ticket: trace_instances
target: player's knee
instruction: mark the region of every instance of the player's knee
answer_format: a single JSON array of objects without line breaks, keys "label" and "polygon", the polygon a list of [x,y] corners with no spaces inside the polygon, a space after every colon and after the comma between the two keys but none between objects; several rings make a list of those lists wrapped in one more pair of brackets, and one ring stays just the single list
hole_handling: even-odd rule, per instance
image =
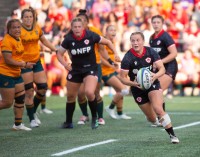
[{"label": "player's knee", "polygon": [[47,88],[47,83],[36,83],[37,89],[38,90],[45,90],[46,92]]},{"label": "player's knee", "polygon": [[29,82],[31,83],[25,84],[25,90],[27,91],[34,88],[33,83],[34,82]]},{"label": "player's knee", "polygon": [[36,94],[36,97],[40,99],[43,99],[41,98],[45,97],[45,92],[39,92],[39,90]]},{"label": "player's knee", "polygon": [[[95,95],[93,92],[88,90],[88,91],[85,92],[86,96],[89,101],[94,99]],[[98,98],[97,97],[97,99],[98,99]]]},{"label": "player's knee", "polygon": [[165,114],[165,115],[161,117],[159,121],[162,125],[164,127],[165,127],[170,124],[171,124],[171,120],[168,114]]},{"label": "player's knee", "polygon": [[15,97],[15,103],[20,104],[24,104],[25,96],[25,94],[23,94],[17,97]]}]

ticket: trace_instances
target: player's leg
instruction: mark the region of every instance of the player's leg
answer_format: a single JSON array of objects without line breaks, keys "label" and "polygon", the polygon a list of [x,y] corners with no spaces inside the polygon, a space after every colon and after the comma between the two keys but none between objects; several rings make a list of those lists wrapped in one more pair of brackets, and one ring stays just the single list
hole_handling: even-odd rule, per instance
[{"label": "player's leg", "polygon": [[46,107],[46,95],[45,95],[42,100],[41,103],[41,109],[40,113],[52,114],[54,112],[52,111],[47,108]]},{"label": "player's leg", "polygon": [[96,76],[90,75],[86,75],[88,76],[84,77],[83,82],[84,84],[85,94],[88,100],[88,102],[91,112],[92,117],[92,121],[91,125],[92,129],[96,129],[98,127],[97,112],[97,100],[95,94],[95,92],[97,84],[98,78]]}]

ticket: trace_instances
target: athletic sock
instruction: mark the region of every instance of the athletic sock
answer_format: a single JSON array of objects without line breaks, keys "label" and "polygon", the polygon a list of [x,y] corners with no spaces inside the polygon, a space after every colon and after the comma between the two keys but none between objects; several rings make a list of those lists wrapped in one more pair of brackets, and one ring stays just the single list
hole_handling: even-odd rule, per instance
[{"label": "athletic sock", "polygon": [[103,100],[101,98],[97,103],[97,108],[98,118],[103,118]]},{"label": "athletic sock", "polygon": [[164,112],[165,110],[165,102],[163,102],[163,106],[162,104],[163,107]]},{"label": "athletic sock", "polygon": [[97,102],[96,98],[92,101],[88,101],[91,112],[92,117],[97,117]]},{"label": "athletic sock", "polygon": [[66,103],[66,122],[68,123],[72,123],[73,115],[75,108],[75,102],[71,102],[73,103]]},{"label": "athletic sock", "polygon": [[88,116],[87,105],[87,100],[86,100],[83,102],[79,103],[79,105],[83,115],[86,116]]},{"label": "athletic sock", "polygon": [[175,136],[175,134],[173,128],[174,127],[170,127],[170,128],[165,129],[169,135]]},{"label": "athletic sock", "polygon": [[43,98],[40,97],[44,97],[44,96],[38,93],[34,96],[34,101],[33,99],[34,103],[34,113],[36,113],[36,111]]},{"label": "athletic sock", "polygon": [[41,108],[42,110],[46,108],[46,97],[44,97],[41,102]]},{"label": "athletic sock", "polygon": [[22,123],[22,118],[15,118],[15,125],[18,126]]},{"label": "athletic sock", "polygon": [[109,109],[114,109],[114,108],[116,105],[117,104],[113,101],[112,101],[109,107]]},{"label": "athletic sock", "polygon": [[28,105],[26,104],[27,115],[28,115],[30,121],[34,120],[34,107],[32,103],[32,105]]}]

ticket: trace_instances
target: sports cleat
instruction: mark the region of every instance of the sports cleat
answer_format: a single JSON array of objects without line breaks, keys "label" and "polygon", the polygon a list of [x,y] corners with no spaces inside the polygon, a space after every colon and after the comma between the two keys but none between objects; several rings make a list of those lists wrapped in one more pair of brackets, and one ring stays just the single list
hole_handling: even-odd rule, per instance
[{"label": "sports cleat", "polygon": [[98,127],[98,119],[96,117],[92,117],[92,121],[91,126],[92,129],[97,129]]},{"label": "sports cleat", "polygon": [[125,115],[127,114],[123,114],[121,115],[117,115],[117,119],[123,119],[127,120],[132,119],[132,117]]},{"label": "sports cleat", "polygon": [[49,88],[46,92],[46,97],[50,97],[52,93],[52,92]]},{"label": "sports cleat", "polygon": [[31,131],[32,129],[27,127],[23,124],[21,122],[21,124],[17,126],[14,124],[12,128],[12,130],[18,131],[18,130]]},{"label": "sports cleat", "polygon": [[156,121],[151,123],[151,126],[154,127],[163,127],[161,123],[159,121],[157,117],[156,120]]},{"label": "sports cleat", "polygon": [[61,127],[61,128],[66,129],[73,129],[73,123],[64,122]]},{"label": "sports cleat", "polygon": [[39,127],[39,125],[35,120],[31,120],[30,125],[31,128]]},{"label": "sports cleat", "polygon": [[44,110],[43,108],[40,112],[40,113],[51,114],[54,112],[46,108]]},{"label": "sports cleat", "polygon": [[174,144],[178,144],[179,142],[179,140],[176,136],[170,135],[171,143]]},{"label": "sports cleat", "polygon": [[34,113],[34,118],[37,124],[40,125],[41,123],[40,119],[38,117],[37,113]]},{"label": "sports cleat", "polygon": [[99,118],[98,120],[98,124],[101,125],[105,125],[105,120],[103,118]]},{"label": "sports cleat", "polygon": [[111,118],[116,119],[117,119],[117,117],[115,113],[115,110],[114,109],[110,109],[108,105],[105,109],[108,114],[109,114]]},{"label": "sports cleat", "polygon": [[81,125],[85,125],[85,123],[89,121],[89,117],[87,116],[82,115],[80,118],[80,119],[77,124]]}]

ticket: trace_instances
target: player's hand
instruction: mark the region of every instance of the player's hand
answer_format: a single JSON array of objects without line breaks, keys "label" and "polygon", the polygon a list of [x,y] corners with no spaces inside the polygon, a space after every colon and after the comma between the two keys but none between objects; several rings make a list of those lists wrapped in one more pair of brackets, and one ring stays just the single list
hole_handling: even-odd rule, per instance
[{"label": "player's hand", "polygon": [[153,84],[153,83],[157,78],[156,74],[152,72],[151,73],[151,84]]},{"label": "player's hand", "polygon": [[115,54],[115,61],[117,62],[121,62],[121,59],[118,54]]},{"label": "player's hand", "polygon": [[31,68],[29,69],[33,68],[33,66],[37,63],[27,62],[26,63],[26,64],[24,68]]},{"label": "player's hand", "polygon": [[133,86],[138,88],[143,89],[139,86],[141,85],[137,82],[137,77],[135,77],[135,80],[133,82]]},{"label": "player's hand", "polygon": [[66,63],[64,66],[66,70],[71,71],[72,69],[71,63]]}]

